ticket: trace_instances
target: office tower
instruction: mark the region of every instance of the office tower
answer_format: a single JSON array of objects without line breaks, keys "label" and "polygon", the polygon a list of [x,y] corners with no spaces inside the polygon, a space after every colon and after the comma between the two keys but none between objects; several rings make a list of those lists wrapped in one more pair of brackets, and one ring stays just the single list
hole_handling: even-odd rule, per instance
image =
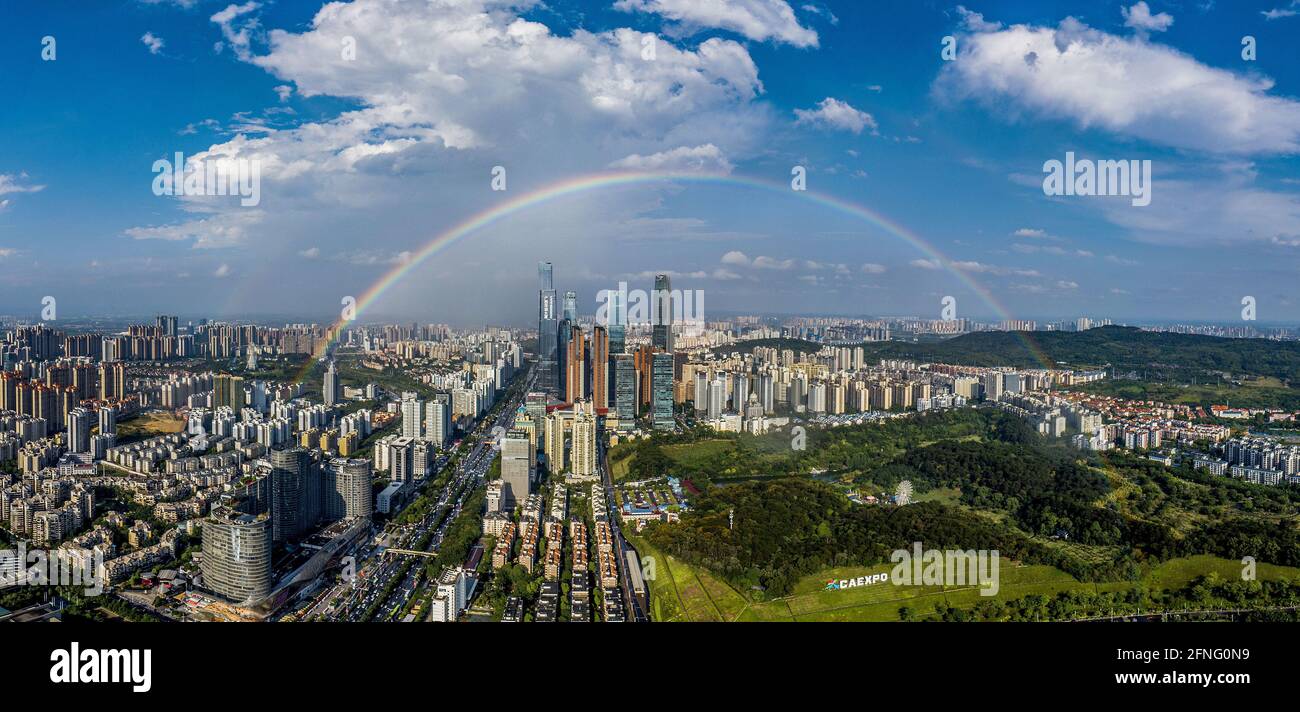
[{"label": "office tower", "polygon": [[422,437],[423,403],[414,392],[404,392],[400,406],[401,416],[401,437],[414,439]]},{"label": "office tower", "polygon": [[313,505],[310,499],[314,491],[319,498],[319,488],[311,486],[309,481],[313,474],[312,462],[307,451],[301,448],[272,449],[269,458],[271,466],[271,507],[273,538],[275,542],[288,542],[296,540],[302,536],[315,524],[320,512],[319,500]]},{"label": "office tower", "polygon": [[403,436],[393,439],[388,446],[388,460],[390,468],[390,478],[396,482],[410,482],[414,477],[416,472],[414,458],[414,447],[415,439]]},{"label": "office tower", "polygon": [[557,342],[558,374],[557,387],[558,385],[557,395],[563,400],[567,400],[568,386],[569,352],[573,329],[572,323],[567,320],[561,320],[558,325]]},{"label": "office tower", "polygon": [[538,386],[541,391],[550,395],[558,395],[560,378],[557,345],[558,331],[557,296],[553,284],[552,266],[550,262],[541,262],[538,267],[539,281],[538,351],[539,367]]},{"label": "office tower", "polygon": [[581,327],[566,319],[561,323],[569,326],[567,338],[562,339],[565,371],[564,385],[565,401],[571,403],[585,397],[586,359],[585,338]]},{"label": "office tower", "polygon": [[451,425],[450,416],[451,406],[449,393],[436,393],[426,406],[425,438],[439,448],[445,449],[450,441]]},{"label": "office tower", "polygon": [[502,504],[505,508],[512,509],[527,498],[534,474],[535,460],[534,448],[526,431],[512,428],[503,439],[501,452]]},{"label": "office tower", "polygon": [[581,477],[589,477],[597,474],[597,449],[596,445],[597,429],[597,422],[595,413],[589,404],[579,402],[575,407],[574,419],[572,424],[571,469],[573,475]]},{"label": "office tower", "polygon": [[341,398],[340,386],[335,363],[331,358],[324,375],[322,391],[322,402],[327,406],[331,406],[338,402]]},{"label": "office tower", "polygon": [[331,459],[328,469],[327,487],[324,505],[324,517],[333,522],[348,517],[366,519],[373,515],[372,474],[372,463],[368,458],[340,458]]},{"label": "office tower", "polygon": [[638,377],[637,400],[639,409],[643,406],[647,406],[651,401],[652,374],[653,356],[654,352],[650,344],[641,344],[634,353],[634,362]]},{"label": "office tower", "polygon": [[672,353],[656,352],[652,358],[651,414],[654,428],[660,430],[674,430],[673,391],[673,357]]},{"label": "office tower", "polygon": [[577,310],[577,296],[576,292],[571,290],[564,293],[562,318],[569,321],[574,324],[578,323]]},{"label": "office tower", "polygon": [[98,412],[99,435],[116,435],[116,410],[111,407],[101,407]]},{"label": "office tower", "polygon": [[524,408],[530,418],[534,421],[536,430],[536,435],[539,440],[545,437],[545,429],[547,409],[547,399],[544,393],[530,392],[525,396]]},{"label": "office tower", "polygon": [[84,408],[74,408],[69,412],[67,420],[67,443],[69,451],[75,453],[84,453],[90,451],[90,435],[93,416],[92,412]]},{"label": "office tower", "polygon": [[228,506],[215,507],[202,528],[202,560],[200,566],[205,587],[228,600],[245,605],[252,605],[266,598],[271,590],[272,523],[269,515],[246,513]]},{"label": "office tower", "polygon": [[617,415],[621,423],[625,421],[629,424],[636,418],[638,411],[637,373],[635,366],[635,358],[632,354],[620,353],[614,353],[613,358],[614,384],[615,395],[614,404]]},{"label": "office tower", "polygon": [[609,339],[606,327],[600,326],[595,326],[592,333],[591,344],[591,387],[593,407],[599,409],[607,409],[609,405],[610,386],[608,380],[610,360],[609,355]]},{"label": "office tower", "polygon": [[655,276],[654,285],[654,291],[651,299],[653,312],[652,341],[653,348],[670,353],[674,351],[673,322],[673,301],[670,277],[664,273]]},{"label": "office tower", "polygon": [[609,350],[611,354],[619,354],[625,352],[626,342],[627,306],[625,302],[626,295],[623,290],[609,292],[608,332],[609,338]]}]

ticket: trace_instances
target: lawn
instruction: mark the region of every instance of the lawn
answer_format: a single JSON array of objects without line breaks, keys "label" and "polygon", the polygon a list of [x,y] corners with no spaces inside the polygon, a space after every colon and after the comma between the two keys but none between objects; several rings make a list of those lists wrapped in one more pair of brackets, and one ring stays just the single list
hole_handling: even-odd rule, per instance
[{"label": "lawn", "polygon": [[[644,557],[655,557],[658,566],[656,579],[650,582],[652,618],[658,621],[844,621],[866,622],[899,620],[899,608],[909,607],[918,619],[932,614],[938,604],[968,609],[987,599],[1007,601],[1038,593],[1049,597],[1068,590],[1106,591],[1125,590],[1136,584],[1131,582],[1083,583],[1055,567],[1039,565],[1020,566],[1005,560],[1001,562],[997,595],[985,598],[977,586],[902,586],[890,582],[828,591],[826,581],[892,571],[892,563],[870,567],[845,567],[829,569],[798,581],[789,597],[754,603],[747,596],[702,569],[660,553],[638,538],[633,542]],[[1180,589],[1202,574],[1217,573],[1226,580],[1241,576],[1241,562],[1204,555],[1166,561],[1152,570],[1142,582],[1155,589]],[[1261,580],[1300,579],[1300,569],[1259,563],[1256,573]]]}]

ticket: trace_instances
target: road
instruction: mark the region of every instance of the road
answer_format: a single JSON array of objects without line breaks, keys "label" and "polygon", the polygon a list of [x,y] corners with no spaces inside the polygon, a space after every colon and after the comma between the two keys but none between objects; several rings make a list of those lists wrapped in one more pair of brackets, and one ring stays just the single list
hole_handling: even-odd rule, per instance
[{"label": "road", "polygon": [[640,600],[630,589],[631,578],[628,569],[626,551],[636,551],[623,537],[618,514],[615,508],[614,490],[608,462],[607,451],[604,441],[598,441],[599,467],[607,498],[610,527],[619,571],[620,588],[624,597],[625,610],[631,614],[625,619],[629,622],[647,622],[649,619]]},{"label": "road", "polygon": [[[424,567],[410,556],[385,556],[383,552],[390,548],[437,552],[448,528],[460,513],[465,501],[484,483],[495,454],[489,435],[498,420],[503,427],[511,427],[516,412],[534,381],[535,375],[530,367],[523,379],[524,387],[511,389],[506,397],[481,419],[463,441],[462,448],[469,447],[468,453],[455,462],[455,469],[428,512],[417,522],[403,525],[390,524],[383,533],[381,546],[366,545],[358,547],[356,563],[357,575],[352,581],[341,581],[329,587],[306,608],[302,617],[351,622],[395,620],[411,600],[422,594],[429,582],[423,580]],[[441,477],[453,459],[443,455],[436,465],[426,488]]]}]

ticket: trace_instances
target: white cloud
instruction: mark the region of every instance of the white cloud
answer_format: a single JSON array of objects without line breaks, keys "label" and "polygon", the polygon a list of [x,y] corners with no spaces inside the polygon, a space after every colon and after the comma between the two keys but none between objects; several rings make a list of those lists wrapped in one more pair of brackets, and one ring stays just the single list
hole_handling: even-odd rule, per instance
[{"label": "white cloud", "polygon": [[227,277],[231,273],[231,269],[228,264],[222,263],[214,272],[214,277],[221,278]]},{"label": "white cloud", "polygon": [[684,146],[646,156],[633,154],[610,164],[611,167],[647,171],[665,171],[694,172],[712,174],[730,174],[733,168],[731,164],[717,147],[712,144],[706,144],[701,146],[689,147]]},{"label": "white cloud", "polygon": [[307,259],[315,259],[319,257],[321,253],[320,249],[314,246],[309,248],[299,251],[299,255]]},{"label": "white cloud", "polygon": [[293,89],[290,85],[278,85],[274,87],[274,89],[280,102],[283,103],[287,101],[292,95]]},{"label": "white cloud", "polygon": [[1293,17],[1300,13],[1296,8],[1300,7],[1300,0],[1293,0],[1289,6],[1276,8],[1260,12],[1269,21],[1286,18]]},{"label": "white cloud", "polygon": [[790,259],[783,260],[761,255],[754,258],[752,265],[755,268],[761,269],[788,270],[795,266],[795,261]]},{"label": "white cloud", "polygon": [[880,274],[885,272],[886,270],[885,266],[874,263],[864,263],[861,267],[861,272],[868,274]]},{"label": "white cloud", "polygon": [[877,134],[877,122],[871,114],[857,109],[845,102],[828,96],[820,102],[815,109],[795,109],[796,124],[807,124],[851,131],[855,134],[859,134],[865,129],[869,129],[872,134]]},{"label": "white cloud", "polygon": [[1057,28],[1017,25],[1001,30],[975,30],[961,38],[958,61],[947,62],[934,88],[941,96],[982,101],[991,109],[1012,117],[1027,114],[1075,122],[1083,128],[1095,127],[1162,145],[1222,154],[1300,153],[1300,102],[1269,93],[1275,84],[1268,78],[1241,74],[1204,65],[1183,52],[1136,37],[1120,37],[1090,28],[1074,18],[1066,18]]},{"label": "white cloud", "polygon": [[[598,34],[579,29],[562,36],[512,13],[519,3],[473,0],[448,4],[377,0],[326,4],[300,32],[261,27],[255,2],[230,6],[212,16],[239,58],[268,72],[298,97],[341,96],[357,108],[288,128],[245,125],[237,136],[190,157],[195,162],[218,157],[259,161],[263,205],[276,205],[259,224],[235,221],[256,238],[241,240],[248,248],[282,255],[317,246],[327,255],[350,249],[341,239],[324,239],[308,230],[305,215],[324,229],[369,211],[372,240],[409,243],[411,220],[427,225],[427,214],[466,215],[490,202],[485,166],[508,165],[511,191],[563,176],[604,170],[613,162],[642,169],[728,171],[732,158],[753,156],[766,149],[764,139],[775,122],[771,108],[757,101],[763,90],[755,64],[742,43],[714,37],[685,48],[661,40],[654,62],[641,59],[643,33],[622,27]],[[652,198],[666,187],[632,186],[589,206],[588,220],[614,231],[616,223],[658,206]],[[178,198],[184,211],[201,212],[205,221],[134,228],[130,235],[139,239],[186,239],[231,209],[208,198]],[[340,50],[344,36],[357,40],[355,60],[342,60]]]},{"label": "white cloud", "polygon": [[142,43],[147,47],[150,53],[156,55],[160,53],[165,43],[163,39],[155,35],[150,31],[146,31],[141,38]]},{"label": "white cloud", "polygon": [[728,251],[721,259],[722,264],[745,266],[750,266],[750,260],[746,254],[740,251]]},{"label": "white cloud", "polygon": [[915,259],[908,263],[912,266],[929,270],[938,270],[942,269],[942,265],[938,260],[922,259]]},{"label": "white cloud", "polygon": [[1121,12],[1125,20],[1125,26],[1132,28],[1140,32],[1164,32],[1173,24],[1174,19],[1170,14],[1163,12],[1153,15],[1149,6],[1144,0],[1141,0],[1131,7],[1121,7]]},{"label": "white cloud", "polygon": [[1021,228],[1014,231],[1013,235],[1018,237],[1039,238],[1044,238],[1048,236],[1045,230],[1034,228]]},{"label": "white cloud", "polygon": [[717,28],[732,31],[754,40],[783,42],[799,47],[816,47],[818,43],[817,32],[801,26],[787,0],[618,0],[613,4],[616,9],[628,12],[644,12],[657,14],[669,20],[680,23],[688,31],[695,31],[701,28]]},{"label": "white cloud", "polygon": [[962,24],[966,29],[977,32],[991,32],[999,30],[1003,25],[998,22],[994,22],[986,21],[981,13],[971,11],[963,6],[959,5],[955,9],[962,20]]},{"label": "white cloud", "polygon": [[245,243],[248,237],[250,228],[258,224],[265,217],[261,211],[235,210],[174,224],[144,227],[132,227],[124,231],[125,235],[137,240],[193,241],[193,249],[229,248]]},{"label": "white cloud", "polygon": [[211,16],[209,20],[219,25],[225,42],[216,44],[217,52],[229,46],[238,58],[246,61],[250,56],[250,46],[252,38],[260,30],[260,20],[249,16],[262,5],[255,0],[251,0],[240,5],[232,4]]},{"label": "white cloud", "polygon": [[38,192],[44,189],[45,185],[22,185],[28,178],[27,174],[22,173],[20,174],[0,174],[0,196],[13,193],[29,193]]}]

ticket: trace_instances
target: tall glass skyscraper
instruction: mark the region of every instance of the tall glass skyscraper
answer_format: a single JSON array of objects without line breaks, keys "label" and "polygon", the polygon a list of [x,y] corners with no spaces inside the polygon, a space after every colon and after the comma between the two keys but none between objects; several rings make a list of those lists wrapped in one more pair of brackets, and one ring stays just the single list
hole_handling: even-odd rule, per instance
[{"label": "tall glass skyscraper", "polygon": [[652,296],[653,321],[652,330],[652,344],[655,349],[665,351],[671,354],[674,349],[672,326],[673,326],[673,303],[670,277],[664,273],[655,276],[654,285],[654,292]]},{"label": "tall glass skyscraper", "polygon": [[552,263],[548,262],[540,262],[538,268],[540,286],[539,295],[538,355],[539,361],[539,374],[538,387],[542,392],[552,395],[559,395],[559,362],[557,350],[558,319],[557,310],[557,295],[553,285]]},{"label": "tall glass skyscraper", "polygon": [[615,390],[614,403],[621,427],[631,428],[638,411],[637,375],[633,354],[616,353],[612,355]]},{"label": "tall glass skyscraper", "polygon": [[673,373],[674,369],[672,353],[664,352],[655,352],[652,358],[652,372],[651,405],[652,427],[657,430],[672,430],[675,426],[673,407]]},{"label": "tall glass skyscraper", "polygon": [[577,323],[577,296],[576,292],[571,290],[564,293],[563,304],[563,318],[568,320],[575,324]]}]

